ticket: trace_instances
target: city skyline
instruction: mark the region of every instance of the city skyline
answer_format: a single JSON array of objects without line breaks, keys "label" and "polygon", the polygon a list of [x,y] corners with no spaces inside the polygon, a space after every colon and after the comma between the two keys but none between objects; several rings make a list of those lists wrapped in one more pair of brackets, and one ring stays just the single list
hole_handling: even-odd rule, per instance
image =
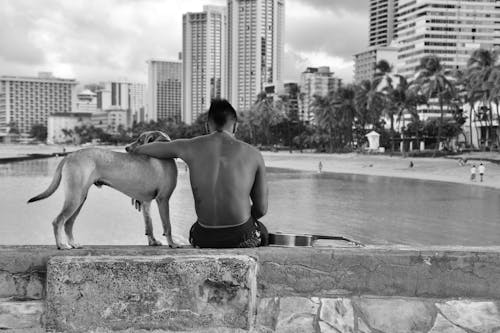
[{"label": "city skyline", "polygon": [[[154,58],[176,61],[178,52],[182,50],[182,14],[190,11],[194,12],[201,11],[204,5],[227,5],[227,0],[202,1],[198,0],[188,0],[181,3],[156,0],[110,0],[105,2],[89,1],[62,2],[58,0],[39,1],[4,1],[0,18],[6,28],[0,32],[0,43],[8,46],[0,50],[0,73],[4,75],[29,75],[41,71],[52,71],[55,76],[76,78],[81,84],[112,80],[147,81],[147,59]],[[345,82],[351,82],[353,74],[352,54],[367,45],[368,3],[345,1],[332,2],[321,0],[308,1],[298,0],[286,0],[284,81],[298,81],[301,72],[308,66],[329,66]],[[348,22],[355,23],[357,29],[344,29]]]}]

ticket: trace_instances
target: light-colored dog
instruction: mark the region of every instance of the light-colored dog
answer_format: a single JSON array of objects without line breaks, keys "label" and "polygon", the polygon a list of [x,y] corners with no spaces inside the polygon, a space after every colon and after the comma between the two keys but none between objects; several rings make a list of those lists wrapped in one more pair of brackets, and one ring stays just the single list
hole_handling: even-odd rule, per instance
[{"label": "light-colored dog", "polygon": [[[65,157],[57,167],[52,182],[44,192],[30,199],[28,203],[43,199],[51,195],[58,187],[62,178],[64,178],[65,190],[65,200],[62,210],[53,222],[53,226],[56,243],[59,249],[68,249],[81,247],[74,240],[72,229],[75,221],[86,199],[88,191],[93,184],[97,186],[107,185],[131,197],[142,209],[145,225],[145,231],[150,246],[161,245],[155,238],[153,234],[152,220],[150,214],[150,205],[152,200],[156,199],[159,209],[165,236],[170,247],[177,247],[172,238],[169,211],[169,199],[176,186],[177,178],[177,168],[174,160],[161,160],[142,155],[122,153],[96,148],[85,148],[72,153]],[[143,132],[136,141],[126,147],[127,152],[132,147],[156,141],[171,141],[167,135],[159,131]],[[68,242],[63,241],[63,226]]]}]

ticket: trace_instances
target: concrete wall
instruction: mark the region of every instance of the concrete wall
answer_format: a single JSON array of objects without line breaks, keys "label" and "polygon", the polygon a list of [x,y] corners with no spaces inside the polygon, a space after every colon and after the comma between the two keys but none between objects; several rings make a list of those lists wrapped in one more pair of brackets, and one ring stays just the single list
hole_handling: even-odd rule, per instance
[{"label": "concrete wall", "polygon": [[436,248],[422,249],[380,248],[270,248],[239,250],[208,250],[135,247],[92,247],[82,250],[58,251],[51,247],[0,247],[0,329],[41,332],[46,328],[57,331],[78,332],[131,332],[155,330],[161,332],[451,332],[500,332],[500,248],[453,249]]}]

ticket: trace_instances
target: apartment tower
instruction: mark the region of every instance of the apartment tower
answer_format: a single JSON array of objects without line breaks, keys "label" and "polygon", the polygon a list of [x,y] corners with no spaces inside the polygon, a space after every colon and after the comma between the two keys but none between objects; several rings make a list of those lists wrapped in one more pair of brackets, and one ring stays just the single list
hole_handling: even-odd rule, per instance
[{"label": "apartment tower", "polygon": [[192,124],[200,114],[208,110],[211,99],[227,97],[227,77],[226,73],[227,57],[227,19],[226,8],[221,6],[204,6],[202,12],[183,14],[183,63],[182,68],[183,82],[182,93],[183,97],[182,120],[188,124]]},{"label": "apartment tower", "polygon": [[228,0],[227,4],[228,16],[228,97],[233,106],[239,111],[249,110],[255,101],[258,94],[263,91],[266,85],[282,81],[284,56],[284,36],[285,0]]},{"label": "apartment tower", "polygon": [[182,93],[181,89],[182,75],[182,63],[176,61],[148,60],[148,112],[150,115],[150,119],[155,121],[163,119],[168,119],[177,122],[181,122],[181,117]]},{"label": "apartment tower", "polygon": [[397,12],[397,40],[399,49],[397,69],[398,73],[410,78],[415,74],[421,58],[426,55],[435,55],[439,57],[443,66],[447,69],[463,69],[473,51],[479,48],[492,49],[495,45],[499,33],[495,30],[497,17],[500,11],[496,9],[496,2],[492,0],[477,0],[473,1],[457,0],[399,0]]}]

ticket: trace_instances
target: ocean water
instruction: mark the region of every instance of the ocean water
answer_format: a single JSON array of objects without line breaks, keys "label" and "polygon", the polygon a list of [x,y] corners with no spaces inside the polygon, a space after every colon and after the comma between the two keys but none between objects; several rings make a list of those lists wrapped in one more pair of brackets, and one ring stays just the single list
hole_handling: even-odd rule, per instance
[{"label": "ocean water", "polygon": [[[435,245],[490,246],[500,245],[500,191],[492,189],[456,184],[385,177],[327,173],[320,174],[269,168],[268,173],[270,192],[269,212],[262,220],[271,231],[347,236],[368,244],[399,244],[420,246]],[[51,222],[61,209],[64,197],[61,188],[47,199],[27,205],[26,200],[43,191],[50,182],[59,158],[52,158],[6,164],[0,164],[0,245],[25,244],[54,244]],[[75,223],[74,232],[76,240],[83,245],[147,245],[142,215],[131,206],[129,198],[117,191],[107,187],[98,188],[93,186],[90,190],[87,201]],[[174,239],[186,245],[189,228],[196,219],[187,171],[180,163],[178,183],[170,202]],[[156,236],[161,240],[162,228],[155,203],[152,207],[153,222]]]}]

